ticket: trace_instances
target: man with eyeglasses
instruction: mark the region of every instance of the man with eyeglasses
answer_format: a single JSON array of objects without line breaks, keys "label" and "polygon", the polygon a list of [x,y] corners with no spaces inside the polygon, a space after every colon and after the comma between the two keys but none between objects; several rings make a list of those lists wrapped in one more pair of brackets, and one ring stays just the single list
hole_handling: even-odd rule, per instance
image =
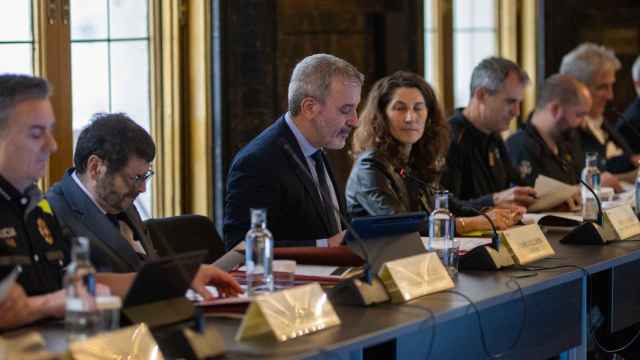
[{"label": "man with eyeglasses", "polygon": [[151,137],[145,130],[126,115],[121,113],[97,113],[92,118],[89,125],[80,132],[74,155],[75,167],[68,170],[63,179],[52,187],[46,195],[63,228],[70,230],[73,235],[89,237],[91,245],[91,260],[98,271],[127,272],[139,270],[145,260],[156,257],[157,253],[152,244],[134,201],[140,194],[146,191],[146,182],[154,173],[150,166],[155,156],[155,145]]},{"label": "man with eyeglasses", "polygon": [[[70,248],[68,241],[48,201],[43,197],[35,182],[44,175],[49,157],[58,148],[53,133],[55,120],[49,97],[49,85],[46,80],[28,75],[10,74],[0,74],[0,279],[10,285],[0,290],[0,331],[44,319],[64,316],[65,307],[65,292],[62,288],[64,271],[70,260]],[[241,291],[239,284],[228,274],[213,266],[202,265],[191,283],[192,288],[205,298],[212,297],[204,285],[215,285],[221,294],[231,296]],[[123,297],[133,281],[135,273],[100,272],[95,275],[99,291],[109,291]],[[89,215],[78,213],[67,213],[67,219],[77,216],[80,221],[86,222],[85,228],[76,228],[80,235],[86,235],[91,231]],[[126,194],[134,192],[123,185],[122,171],[118,171],[111,193]],[[119,197],[111,195],[108,204],[119,203],[118,207],[129,208],[128,200],[115,201]],[[143,180],[144,176],[135,178],[149,170],[148,165],[139,174],[131,174],[130,180]],[[108,147],[109,159],[114,160],[114,154],[123,154],[115,148]],[[125,153],[126,169],[132,170],[129,166],[129,156]],[[120,139],[128,139],[128,134],[117,134]],[[16,275],[15,282],[11,284],[12,278],[9,274]],[[70,180],[75,170],[67,174]],[[107,184],[101,179],[100,184]],[[140,191],[144,190],[140,184]]]}]

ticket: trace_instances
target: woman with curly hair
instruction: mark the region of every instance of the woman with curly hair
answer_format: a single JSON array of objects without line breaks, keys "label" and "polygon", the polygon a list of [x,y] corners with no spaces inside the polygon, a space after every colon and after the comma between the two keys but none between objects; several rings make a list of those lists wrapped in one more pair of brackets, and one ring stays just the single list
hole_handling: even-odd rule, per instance
[{"label": "woman with curly hair", "polygon": [[[352,217],[393,214],[418,211],[432,212],[436,191],[441,190],[439,180],[449,142],[449,129],[432,87],[420,76],[413,73],[400,71],[377,81],[368,95],[365,107],[360,116],[360,125],[355,131],[352,142],[352,155],[356,160],[349,177],[346,190],[347,209]],[[458,233],[490,229],[489,223],[481,216],[456,218],[456,229]],[[492,209],[488,214],[500,230],[513,225],[519,220],[520,214],[504,209]],[[459,216],[469,215],[462,208],[464,204],[455,198],[450,198],[450,211]]]}]

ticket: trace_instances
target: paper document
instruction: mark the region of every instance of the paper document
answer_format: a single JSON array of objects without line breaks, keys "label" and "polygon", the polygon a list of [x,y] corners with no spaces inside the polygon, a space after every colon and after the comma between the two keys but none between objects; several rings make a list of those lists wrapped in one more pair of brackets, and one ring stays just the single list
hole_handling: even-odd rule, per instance
[{"label": "paper document", "polygon": [[553,212],[551,213],[527,213],[523,215],[522,222],[527,225],[532,224],[537,224],[543,227],[545,231],[561,231],[565,232],[581,224],[583,220],[579,214],[568,212]]},{"label": "paper document", "polygon": [[[460,252],[467,252],[479,246],[489,245],[493,242],[491,238],[479,237],[475,238],[469,237],[456,237],[460,245]],[[421,237],[422,240],[426,248],[428,248],[429,237]],[[434,248],[437,249],[437,246]]]},{"label": "paper document", "polygon": [[535,188],[537,195],[537,199],[528,209],[529,212],[538,212],[551,209],[563,203],[569,199],[580,190],[577,185],[570,185],[543,175],[539,175],[536,179]]},{"label": "paper document", "polygon": [[17,266],[13,268],[13,269],[0,283],[0,301],[2,301],[8,296],[9,292],[16,280],[21,271],[21,267]]}]

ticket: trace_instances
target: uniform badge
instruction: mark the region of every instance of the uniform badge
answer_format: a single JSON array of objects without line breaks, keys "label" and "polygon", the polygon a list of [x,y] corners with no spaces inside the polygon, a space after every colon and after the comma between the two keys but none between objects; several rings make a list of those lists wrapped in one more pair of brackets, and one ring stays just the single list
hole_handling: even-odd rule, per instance
[{"label": "uniform badge", "polygon": [[529,176],[532,172],[532,168],[531,164],[528,160],[524,160],[520,162],[519,169],[520,174],[522,178],[525,178]]},{"label": "uniform badge", "polygon": [[2,238],[3,239],[16,237],[16,231],[14,227],[8,227],[0,229],[0,238]]},{"label": "uniform badge", "polygon": [[14,227],[8,227],[0,229],[0,239],[2,239],[8,247],[15,248],[17,247],[16,236],[17,235],[16,231]]},{"label": "uniform badge", "polygon": [[494,168],[496,160],[495,155],[493,151],[490,151],[488,157],[489,166]]},{"label": "uniform badge", "polygon": [[44,213],[51,215],[53,215],[53,213],[49,203],[46,199],[41,199],[37,206],[41,208]]},{"label": "uniform badge", "polygon": [[38,218],[37,221],[38,230],[44,239],[49,245],[53,245],[54,241],[52,234],[49,228],[46,223],[42,218]]}]

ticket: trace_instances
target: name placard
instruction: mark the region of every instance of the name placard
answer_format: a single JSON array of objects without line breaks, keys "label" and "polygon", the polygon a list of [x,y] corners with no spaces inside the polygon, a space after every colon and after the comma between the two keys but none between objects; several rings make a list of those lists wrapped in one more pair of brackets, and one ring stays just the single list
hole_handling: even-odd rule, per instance
[{"label": "name placard", "polygon": [[73,359],[128,359],[132,358],[141,359],[164,359],[158,345],[147,326],[143,323],[95,336],[83,341],[73,342],[69,345],[69,350]]},{"label": "name placard", "polygon": [[616,238],[620,240],[625,240],[637,235],[640,234],[640,222],[633,211],[630,205],[624,205],[609,209],[604,210],[604,217],[605,227],[610,226],[615,234]]},{"label": "name placard", "polygon": [[388,292],[393,303],[398,303],[408,301],[415,298],[447,289],[453,288],[454,284],[446,269],[438,257],[436,253],[432,252],[408,257],[387,262],[380,269],[379,276]]},{"label": "name placard", "polygon": [[540,259],[556,254],[546,238],[539,225],[535,224],[530,224],[509,229],[501,232],[501,238],[502,242],[510,251],[514,261],[518,264],[522,265],[527,264]]},{"label": "name placard", "polygon": [[340,320],[337,315],[327,296],[318,283],[313,283],[268,294],[257,296],[251,303],[236,335],[236,340],[239,341],[258,336],[273,335],[278,341],[282,342],[340,324]]}]

